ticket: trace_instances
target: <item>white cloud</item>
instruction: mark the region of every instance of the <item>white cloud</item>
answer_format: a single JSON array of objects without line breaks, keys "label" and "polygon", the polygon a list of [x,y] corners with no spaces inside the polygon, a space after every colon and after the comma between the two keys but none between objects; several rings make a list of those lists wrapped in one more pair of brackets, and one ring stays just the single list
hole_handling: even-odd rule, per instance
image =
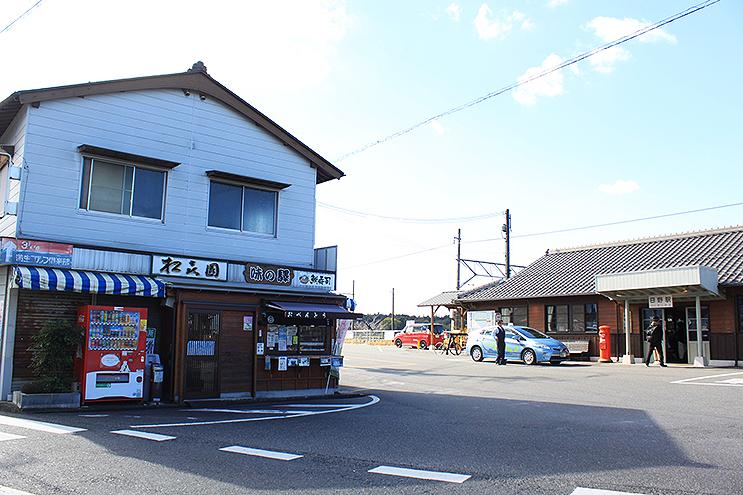
[{"label": "white cloud", "polygon": [[525,19],[525,14],[521,12],[515,11],[510,15],[506,15],[494,16],[492,11],[487,4],[482,4],[474,21],[479,38],[487,41],[494,38],[498,38],[503,39],[513,27],[514,23],[521,23],[521,29],[530,29],[534,25],[527,19]]},{"label": "white cloud", "polygon": [[640,189],[640,187],[634,180],[626,181],[619,179],[614,184],[610,185],[606,184],[602,184],[598,186],[597,191],[603,193],[611,195],[619,195],[628,194]]},{"label": "white cloud", "polygon": [[[594,30],[595,34],[605,42],[611,42],[632,34],[651,25],[651,23],[628,18],[620,19],[599,16],[595,18],[587,24],[588,28]],[[632,55],[626,48],[616,46],[591,56],[588,60],[595,70],[606,73],[613,71],[615,62],[629,59]],[[676,38],[662,29],[657,28],[636,38],[639,42],[650,43],[665,41],[672,43],[676,43]]]},{"label": "white cloud", "polygon": [[456,3],[452,3],[450,6],[445,9],[445,10],[454,21],[459,21],[461,12],[462,12],[462,8]]},{"label": "white cloud", "polygon": [[439,134],[443,134],[449,131],[448,127],[444,126],[439,122],[435,120],[429,124],[429,128],[433,129],[434,130]]},{"label": "white cloud", "polygon": [[[537,96],[548,96],[552,97],[563,93],[563,76],[559,70],[557,70],[519,86],[513,94],[514,99],[518,102],[526,106],[531,106],[537,103]],[[564,59],[553,53],[539,66],[528,69],[525,74],[517,78],[517,82],[521,83],[545,71],[555,67],[562,63]]]}]

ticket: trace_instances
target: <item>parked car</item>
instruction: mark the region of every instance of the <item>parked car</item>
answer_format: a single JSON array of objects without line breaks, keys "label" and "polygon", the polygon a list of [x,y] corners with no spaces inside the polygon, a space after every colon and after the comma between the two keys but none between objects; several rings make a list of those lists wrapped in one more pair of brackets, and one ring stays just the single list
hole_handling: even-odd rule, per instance
[{"label": "parked car", "polygon": [[398,348],[405,346],[415,347],[421,349],[426,349],[436,344],[445,340],[445,332],[442,324],[434,324],[433,333],[433,344],[431,341],[430,329],[431,325],[424,323],[409,323],[401,331],[394,333],[393,341]]},{"label": "parked car", "polygon": [[[563,343],[533,328],[522,326],[506,326],[506,361],[522,361],[528,365],[545,362],[557,365],[569,358],[569,350]],[[469,332],[466,344],[466,352],[476,361],[496,358],[497,354],[496,340],[493,334],[494,325],[480,329],[475,329]]]}]

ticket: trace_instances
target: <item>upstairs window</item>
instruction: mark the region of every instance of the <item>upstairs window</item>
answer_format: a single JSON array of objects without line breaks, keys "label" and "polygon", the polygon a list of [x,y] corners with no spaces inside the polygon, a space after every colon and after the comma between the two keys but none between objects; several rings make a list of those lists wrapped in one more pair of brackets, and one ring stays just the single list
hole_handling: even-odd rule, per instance
[{"label": "upstairs window", "polygon": [[[164,168],[174,168],[175,163],[127,154],[85,145],[78,148],[83,152],[92,151],[104,156],[83,156],[83,172],[80,203],[80,208],[84,210],[103,212],[132,217],[148,218],[162,220],[163,216],[166,181],[166,172]],[[138,159],[152,166],[141,166],[139,160],[134,163],[116,160],[120,157]]]},{"label": "upstairs window", "polygon": [[278,190],[290,186],[283,184],[214,171],[210,171],[206,174],[213,179],[210,184],[210,189],[208,219],[208,226],[275,236],[277,229]]}]

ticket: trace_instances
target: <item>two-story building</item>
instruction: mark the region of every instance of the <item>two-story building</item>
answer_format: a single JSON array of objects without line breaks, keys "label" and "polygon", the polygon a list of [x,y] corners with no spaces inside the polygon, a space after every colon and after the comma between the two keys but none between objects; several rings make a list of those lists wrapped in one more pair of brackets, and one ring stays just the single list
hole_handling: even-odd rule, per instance
[{"label": "two-story building", "polygon": [[2,336],[0,382],[1,398],[33,379],[29,366],[32,337],[46,321],[56,319],[75,321],[78,307],[90,305],[147,309],[148,351],[159,355],[164,368],[163,399],[178,402],[195,398],[242,397],[320,394],[337,389],[337,375],[330,372],[337,350],[336,333],[339,322],[356,317],[336,289],[336,247],[314,249],[316,185],[344,176],[343,172],[210,76],[200,61],[188,72],[16,92],[0,103],[0,236],[2,240],[0,279]]}]

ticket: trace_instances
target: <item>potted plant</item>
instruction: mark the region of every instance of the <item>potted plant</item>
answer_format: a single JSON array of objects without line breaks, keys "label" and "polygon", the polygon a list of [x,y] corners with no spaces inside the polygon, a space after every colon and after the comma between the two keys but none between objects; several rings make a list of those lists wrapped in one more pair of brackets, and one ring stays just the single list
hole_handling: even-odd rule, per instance
[{"label": "potted plant", "polygon": [[30,366],[36,378],[33,382],[24,385],[20,392],[14,392],[14,402],[22,409],[50,407],[79,407],[80,401],[80,394],[71,391],[75,380],[74,365],[75,355],[78,345],[82,345],[84,338],[83,328],[66,320],[52,320],[45,323],[34,337],[34,344],[28,349],[33,353]]}]

